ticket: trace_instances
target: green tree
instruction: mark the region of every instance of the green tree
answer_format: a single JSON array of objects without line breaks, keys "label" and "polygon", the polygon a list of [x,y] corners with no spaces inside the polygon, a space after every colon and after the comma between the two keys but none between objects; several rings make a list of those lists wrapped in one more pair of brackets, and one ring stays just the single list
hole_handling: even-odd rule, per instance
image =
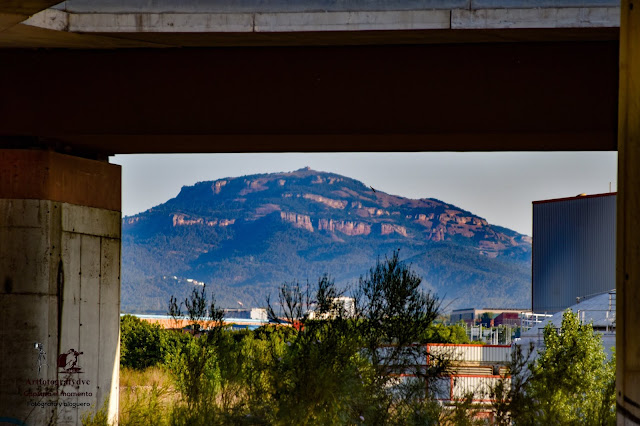
[{"label": "green tree", "polygon": [[[447,367],[445,362],[432,363],[427,371],[424,367],[426,355],[423,343],[438,312],[438,300],[420,289],[421,279],[394,254],[378,264],[354,286],[354,307],[348,307],[339,299],[343,294],[326,274],[314,286],[303,289],[296,283],[284,283],[280,289],[276,307],[269,303],[268,312],[272,320],[295,325],[295,327],[276,325],[262,327],[254,332],[233,332],[226,329],[215,319],[218,311],[206,298],[204,290],[196,291],[180,305],[174,297],[169,304],[172,315],[180,317],[182,305],[186,306],[193,324],[202,324],[209,329],[175,349],[169,358],[169,366],[185,401],[173,411],[172,424],[377,424],[420,425],[437,424],[442,408],[428,397],[424,380],[437,374]],[[450,338],[458,330],[438,328],[437,332]],[[312,308],[315,315],[308,315]]]},{"label": "green tree", "polygon": [[[437,422],[440,409],[426,396],[425,379],[445,367],[443,362],[426,371],[424,367],[426,354],[422,342],[438,313],[438,300],[420,289],[421,280],[408,265],[400,261],[397,250],[388,258],[381,260],[365,275],[360,278],[353,291],[354,303],[352,308],[345,309],[345,305],[337,299],[343,294],[326,275],[320,278],[315,289],[302,289],[298,284],[283,284],[278,297],[281,313],[287,322],[300,323],[300,331],[287,340],[282,355],[277,358],[273,369],[274,409],[278,422],[304,424],[429,424]],[[276,309],[270,306],[270,316],[277,320]],[[315,311],[312,320],[307,312],[312,306]]]},{"label": "green tree", "polygon": [[494,314],[491,312],[484,312],[481,316],[480,321],[482,325],[487,327],[491,326],[491,321],[494,317]]},{"label": "green tree", "polygon": [[422,291],[420,285],[422,280],[410,266],[399,260],[399,251],[394,251],[391,257],[379,262],[366,275],[360,278],[354,291],[355,305],[355,332],[361,339],[362,353],[370,363],[373,372],[367,383],[367,394],[370,398],[366,416],[373,424],[405,424],[407,412],[426,413],[423,417],[414,419],[416,424],[428,424],[434,422],[432,407],[429,407],[428,391],[424,383],[434,383],[427,379],[438,375],[447,367],[445,360],[429,363],[429,367],[424,367],[427,355],[424,346],[420,344],[439,313],[439,300],[432,294]]},{"label": "green tree", "polygon": [[168,343],[166,332],[157,324],[151,324],[132,315],[125,315],[120,319],[121,337],[121,343],[120,362],[122,366],[140,370],[157,364],[163,362],[168,349]]},{"label": "green tree", "polygon": [[201,338],[189,338],[185,344],[176,346],[167,358],[168,366],[176,381],[177,386],[186,400],[189,411],[210,406],[215,397],[220,385],[220,370],[217,364],[218,355],[216,349],[224,339],[223,311],[216,306],[215,298],[213,294],[209,302],[205,292],[205,285],[199,291],[194,289],[189,298],[178,304],[176,298],[171,297],[169,305],[169,313],[175,321],[182,317],[182,304],[186,307],[191,326],[196,333],[202,331],[206,334]]},{"label": "green tree", "polygon": [[577,314],[568,310],[564,313],[561,326],[558,330],[550,323],[544,329],[544,345],[534,362],[520,351],[516,351],[512,361],[510,386],[505,381],[492,390],[493,396],[497,400],[494,406],[499,422],[507,425],[511,421],[518,425],[543,425],[550,424],[573,425],[602,425],[615,424],[615,357],[608,361],[599,334],[594,331],[591,324],[580,324]]},{"label": "green tree", "polygon": [[470,343],[464,325],[460,324],[445,325],[440,323],[431,325],[421,337],[421,342],[426,343],[442,343],[465,344]]},{"label": "green tree", "polygon": [[[275,339],[270,342],[272,354],[270,362],[272,402],[269,412],[264,412],[265,420],[278,424],[357,424],[361,412],[356,408],[362,405],[365,378],[369,371],[369,364],[360,354],[360,338],[354,327],[354,321],[337,298],[343,294],[337,289],[333,280],[324,274],[312,289],[308,284],[304,290],[298,283],[283,283],[278,294],[278,303],[275,307],[268,301],[269,317],[275,322],[285,322],[297,326],[292,330],[270,334]],[[308,314],[314,309],[314,319]]]}]

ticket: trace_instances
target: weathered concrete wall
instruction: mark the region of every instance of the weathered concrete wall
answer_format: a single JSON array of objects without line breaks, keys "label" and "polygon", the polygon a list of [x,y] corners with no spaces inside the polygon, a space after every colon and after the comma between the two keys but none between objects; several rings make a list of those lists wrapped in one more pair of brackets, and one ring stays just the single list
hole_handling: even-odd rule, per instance
[{"label": "weathered concrete wall", "polygon": [[[44,199],[6,198],[10,186],[14,193],[21,174],[29,173],[29,169],[15,170],[10,177],[6,171],[11,168],[6,156],[0,156],[0,188],[0,417],[14,419],[29,425],[49,424],[70,425],[81,424],[82,414],[101,408],[107,400],[110,418],[116,419],[118,407],[120,267],[120,243],[121,215],[119,211]],[[46,176],[52,177],[66,160],[77,164],[102,163],[50,154]],[[42,153],[27,153],[22,159],[31,159],[34,167],[43,164],[33,157]],[[118,179],[112,185],[120,185],[118,165]],[[88,174],[84,180],[92,180]]]}]

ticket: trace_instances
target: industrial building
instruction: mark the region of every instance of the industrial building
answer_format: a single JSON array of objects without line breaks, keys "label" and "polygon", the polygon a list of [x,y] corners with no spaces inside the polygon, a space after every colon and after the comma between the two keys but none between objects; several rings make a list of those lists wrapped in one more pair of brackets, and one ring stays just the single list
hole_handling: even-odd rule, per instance
[{"label": "industrial building", "polygon": [[[223,323],[227,326],[234,330],[243,329],[249,329],[253,330],[265,325],[269,324],[267,313],[265,308],[248,308],[246,309],[223,309],[224,312]],[[174,318],[168,315],[152,315],[132,314],[142,320],[154,324],[158,324],[164,328],[183,328],[188,326],[192,322],[189,318],[185,316],[178,318]],[[202,321],[201,326],[206,327],[206,321]]]},{"label": "industrial building", "polygon": [[522,322],[522,313],[508,312],[503,312],[492,320],[494,326],[506,325],[515,326],[521,326]]},{"label": "industrial building", "polygon": [[[587,299],[583,299],[568,308],[578,315],[581,324],[592,324],[593,329],[600,334],[604,348],[608,356],[612,356],[612,350],[616,345],[616,291],[612,290]],[[535,325],[522,333],[521,337],[516,343],[522,347],[524,354],[532,343],[536,351],[533,355],[536,356],[538,351],[544,347],[544,329],[547,324],[551,324],[555,329],[560,329],[562,322],[564,311],[558,312]]]},{"label": "industrial building", "polygon": [[458,309],[452,311],[450,315],[450,322],[453,323],[464,321],[468,324],[473,324],[480,321],[483,314],[487,313],[491,314],[492,318],[496,318],[503,314],[514,314],[518,315],[522,313],[530,313],[531,311],[525,308],[519,309],[515,308],[511,309],[497,308],[484,308],[482,309],[470,308]]},{"label": "industrial building", "polygon": [[532,290],[532,310],[537,313],[554,313],[562,311],[583,299],[615,289],[616,205],[616,192],[593,195],[581,195],[574,197],[533,202]]},{"label": "industrial building", "polygon": [[432,362],[440,358],[448,359],[451,364],[449,371],[436,380],[432,385],[430,390],[434,392],[433,397],[447,407],[451,407],[464,400],[469,394],[473,394],[472,401],[477,408],[473,415],[476,420],[483,419],[493,425],[493,411],[489,408],[479,408],[494,401],[490,398],[490,389],[503,380],[507,386],[510,386],[510,375],[508,369],[512,349],[510,345],[447,344],[427,344],[427,362]]}]

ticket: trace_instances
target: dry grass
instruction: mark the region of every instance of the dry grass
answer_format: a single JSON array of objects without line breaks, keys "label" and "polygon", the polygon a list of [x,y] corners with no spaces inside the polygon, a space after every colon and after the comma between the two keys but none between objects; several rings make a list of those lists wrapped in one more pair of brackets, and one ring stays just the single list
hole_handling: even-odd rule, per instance
[{"label": "dry grass", "polygon": [[139,387],[139,386],[146,387],[158,386],[159,387],[171,387],[171,378],[168,372],[163,368],[159,366],[154,366],[141,371],[128,368],[122,368],[120,372],[120,389]]},{"label": "dry grass", "polygon": [[169,424],[171,413],[180,396],[174,389],[168,372],[162,368],[157,366],[141,371],[123,368],[120,374],[120,400],[119,425],[162,425]]}]

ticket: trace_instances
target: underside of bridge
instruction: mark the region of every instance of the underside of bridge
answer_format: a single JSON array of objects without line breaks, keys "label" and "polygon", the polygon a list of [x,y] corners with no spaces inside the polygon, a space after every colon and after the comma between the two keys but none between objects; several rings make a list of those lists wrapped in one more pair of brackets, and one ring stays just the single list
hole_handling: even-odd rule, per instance
[{"label": "underside of bridge", "polygon": [[54,51],[0,50],[0,91],[4,97],[0,111],[0,129],[5,147],[18,137],[19,143],[47,144],[69,150],[107,155],[117,153],[190,152],[369,151],[615,150],[617,143],[618,40],[602,41],[411,45],[259,47]]},{"label": "underside of bridge", "polygon": [[[619,150],[618,245],[618,408],[620,424],[640,423],[640,339],[631,324],[640,323],[640,190],[640,80],[640,18],[631,1],[623,1],[621,33],[609,26],[529,28],[416,28],[320,31],[195,32],[95,30],[81,19],[95,18],[48,9],[45,15],[31,15],[52,5],[36,0],[0,6],[0,128],[0,366],[0,416],[35,425],[51,419],[59,424],[77,424],[85,407],[71,409],[36,404],[43,401],[102,404],[108,395],[111,416],[117,411],[120,214],[120,169],[108,163],[108,155],[130,153],[428,151],[528,151]],[[429,26],[441,14],[426,16]],[[60,29],[50,22],[66,18]],[[84,32],[69,31],[73,22],[79,28]],[[144,30],[144,18],[134,22]]]}]

